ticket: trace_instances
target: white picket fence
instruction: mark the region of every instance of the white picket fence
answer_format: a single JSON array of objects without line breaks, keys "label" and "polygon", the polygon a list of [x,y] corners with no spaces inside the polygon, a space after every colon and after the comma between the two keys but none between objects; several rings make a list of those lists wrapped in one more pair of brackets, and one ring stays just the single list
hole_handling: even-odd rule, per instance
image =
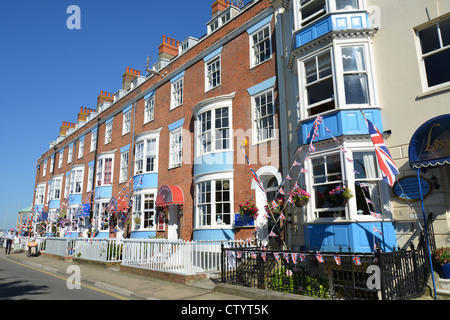
[{"label": "white picket fence", "polygon": [[216,273],[220,271],[221,263],[221,247],[223,243],[225,248],[244,247],[253,245],[247,241],[241,240],[206,241],[189,241],[179,240],[173,241],[165,239],[114,239],[68,238],[39,238],[40,251],[45,250],[46,253],[59,256],[76,258],[104,262],[119,262],[123,265],[132,267],[179,274],[190,275],[201,273]]},{"label": "white picket fence", "polygon": [[210,273],[219,272],[221,264],[221,247],[222,243],[226,247],[247,246],[250,244],[246,241],[238,240],[216,241],[184,241],[182,240],[172,241],[165,239],[125,239],[123,242],[123,250],[122,265],[133,267],[165,272],[189,275],[200,273]]}]

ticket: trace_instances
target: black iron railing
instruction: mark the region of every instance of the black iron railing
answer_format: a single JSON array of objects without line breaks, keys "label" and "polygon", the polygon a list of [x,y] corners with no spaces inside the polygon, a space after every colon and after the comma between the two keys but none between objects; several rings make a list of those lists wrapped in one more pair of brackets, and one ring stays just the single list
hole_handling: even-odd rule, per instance
[{"label": "black iron railing", "polygon": [[298,294],[314,297],[329,299],[362,300],[402,300],[417,297],[423,294],[430,272],[426,241],[421,241],[417,247],[412,246],[406,250],[387,252],[361,253],[294,251],[268,250],[261,247],[245,248],[222,248],[221,281],[230,284],[275,291]]}]

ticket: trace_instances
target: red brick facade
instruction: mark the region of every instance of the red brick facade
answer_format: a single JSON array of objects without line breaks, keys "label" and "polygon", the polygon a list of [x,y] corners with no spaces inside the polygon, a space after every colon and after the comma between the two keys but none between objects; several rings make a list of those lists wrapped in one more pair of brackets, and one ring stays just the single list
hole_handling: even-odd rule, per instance
[{"label": "red brick facade", "polygon": [[[123,76],[123,89],[128,90],[126,95],[114,103],[112,94],[102,91],[97,99],[97,108],[104,102],[111,102],[111,106],[80,127],[41,156],[37,170],[36,185],[50,181],[54,176],[63,175],[61,191],[61,204],[65,187],[65,176],[74,166],[84,165],[82,199],[87,198],[88,170],[88,163],[97,160],[99,154],[115,150],[114,159],[112,194],[114,196],[120,193],[127,183],[119,183],[121,148],[130,144],[128,175],[127,182],[132,178],[134,171],[136,136],[145,132],[161,129],[159,136],[158,173],[158,187],[165,185],[179,185],[184,193],[183,213],[179,219],[180,238],[187,240],[193,239],[195,203],[194,161],[195,117],[192,110],[197,104],[208,99],[235,93],[232,109],[232,129],[245,131],[252,128],[252,98],[246,90],[276,76],[275,37],[275,28],[273,18],[271,24],[271,36],[272,58],[255,67],[251,67],[249,35],[243,26],[256,17],[255,24],[258,16],[265,17],[271,13],[270,0],[262,0],[243,8],[239,15],[213,33],[200,40],[197,45],[174,59],[156,75],[149,77],[139,86],[128,91],[131,81],[141,73],[128,67]],[[239,212],[239,204],[254,198],[255,190],[251,189],[252,177],[246,164],[242,162],[241,141],[235,138],[233,142],[234,160],[233,170],[234,198],[232,213]],[[222,41],[221,62],[221,84],[217,87],[205,92],[205,63],[201,57],[211,47],[217,46]],[[169,154],[170,136],[168,125],[180,120],[184,118],[183,129],[183,162],[181,166],[169,169]],[[280,154],[277,134],[277,140],[252,146],[252,136],[247,137],[249,145],[246,150],[248,154],[257,149],[259,154],[272,156],[270,165],[278,169]],[[181,106],[171,110],[171,77],[184,70],[184,100]],[[155,89],[155,103],[154,120],[144,124],[144,95]],[[131,120],[131,131],[122,135],[123,115],[122,110],[132,103]],[[112,142],[105,144],[106,121],[113,116]],[[235,238],[247,238],[252,234],[253,228],[235,228]],[[163,39],[160,49],[168,46],[170,54],[176,54],[173,47],[178,48],[179,41]],[[91,132],[98,124],[98,142],[96,151],[90,153],[91,143]],[[273,90],[273,98],[275,109],[275,129],[279,129],[277,91],[276,81]],[[85,135],[83,157],[78,156],[79,138]],[[79,120],[82,120],[95,110],[81,108]],[[72,163],[68,163],[68,146],[74,142]],[[219,0],[213,4],[213,10],[223,10],[223,1]],[[259,159],[251,162],[255,171],[264,165]],[[58,168],[60,152],[64,147],[62,168]],[[65,123],[61,130],[62,136],[72,125]],[[44,203],[48,204],[48,185],[46,185]],[[167,237],[167,225],[164,232],[157,232],[157,236]],[[54,170],[50,171],[51,156],[54,156]],[[47,173],[43,176],[44,161],[47,161]],[[190,150],[186,148],[186,141],[191,141]],[[243,30],[238,34],[232,33],[239,28]],[[190,155],[190,161],[186,161],[186,154]],[[229,41],[223,41],[231,34]],[[184,132],[190,132],[190,136],[186,136]]]}]

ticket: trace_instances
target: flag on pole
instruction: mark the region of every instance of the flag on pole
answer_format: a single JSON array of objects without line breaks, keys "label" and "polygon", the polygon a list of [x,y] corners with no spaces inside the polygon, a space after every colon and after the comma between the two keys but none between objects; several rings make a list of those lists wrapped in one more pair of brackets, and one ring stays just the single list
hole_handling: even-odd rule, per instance
[{"label": "flag on pole", "polygon": [[254,170],[251,165],[248,156],[245,154],[244,154],[248,165],[250,169],[252,175],[258,187],[265,193],[267,193],[262,184],[259,178]]},{"label": "flag on pole", "polygon": [[373,144],[375,148],[376,153],[378,162],[381,170],[384,181],[392,187],[394,184],[396,175],[400,174],[399,173],[398,169],[392,158],[391,154],[386,146],[381,134],[375,126],[371,121],[365,118]]}]

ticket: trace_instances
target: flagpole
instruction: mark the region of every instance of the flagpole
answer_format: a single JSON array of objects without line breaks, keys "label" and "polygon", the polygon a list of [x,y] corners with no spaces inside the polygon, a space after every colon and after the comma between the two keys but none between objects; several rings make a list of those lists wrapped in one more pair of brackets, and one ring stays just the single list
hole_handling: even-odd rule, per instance
[{"label": "flagpole", "polygon": [[430,247],[428,235],[428,230],[424,205],[423,194],[421,184],[420,175],[420,171],[417,167],[416,170],[418,179],[419,189],[421,200],[422,210],[424,223],[424,227],[427,246],[431,273],[432,277],[434,292],[434,299],[437,300],[436,284],[435,283],[434,273],[432,260]]}]

